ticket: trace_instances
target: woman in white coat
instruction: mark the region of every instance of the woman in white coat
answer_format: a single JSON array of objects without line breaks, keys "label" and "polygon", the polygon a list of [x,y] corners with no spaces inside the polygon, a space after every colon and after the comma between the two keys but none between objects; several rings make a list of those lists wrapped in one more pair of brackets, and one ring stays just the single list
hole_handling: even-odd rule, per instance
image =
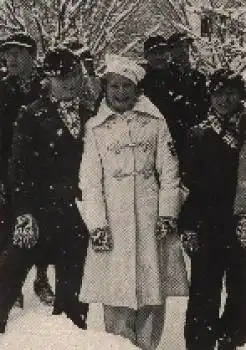
[{"label": "woman in white coat", "polygon": [[82,193],[82,202],[78,203],[83,218],[90,232],[90,241],[82,291],[82,300],[92,303],[103,303],[106,331],[124,336],[143,349],[156,349],[161,337],[164,321],[166,297],[170,295],[185,295],[187,291],[187,282],[179,238],[176,233],[176,223],[184,197],[180,183],[177,158],[165,119],[154,105],[140,92],[139,83],[144,77],[145,71],[135,63],[125,58],[114,57],[108,65],[105,74],[105,97],[100,106],[97,115],[89,120],[87,124],[84,149],[79,176]]}]

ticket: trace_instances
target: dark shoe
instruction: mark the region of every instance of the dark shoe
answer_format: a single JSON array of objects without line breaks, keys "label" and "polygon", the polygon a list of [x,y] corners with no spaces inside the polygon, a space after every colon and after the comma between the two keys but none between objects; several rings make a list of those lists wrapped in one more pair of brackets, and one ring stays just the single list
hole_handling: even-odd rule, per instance
[{"label": "dark shoe", "polygon": [[234,343],[233,343],[231,338],[230,337],[226,337],[226,338],[219,339],[218,344],[218,350],[236,350],[236,347]]},{"label": "dark shoe", "polygon": [[54,306],[53,310],[52,315],[61,315],[63,313],[63,309],[58,307]]},{"label": "dark shoe", "polygon": [[87,317],[89,305],[81,302],[77,302],[79,303],[76,303],[76,308],[68,309],[64,308],[60,305],[56,305],[56,302],[52,313],[54,315],[60,315],[64,312],[69,319],[78,327],[84,330],[88,329],[87,328]]},{"label": "dark shoe", "polygon": [[46,305],[50,305],[49,306],[53,305],[55,297],[50,285],[47,279],[43,280],[38,280],[38,279],[34,281],[34,290],[35,294],[39,297],[40,301]]},{"label": "dark shoe", "polygon": [[76,315],[69,313],[66,312],[61,309],[57,309],[57,308],[53,310],[52,315],[60,315],[64,312],[69,319],[78,327],[84,330],[88,329],[87,328],[87,324],[86,322],[87,316],[87,314],[85,315],[81,313],[82,314],[76,314]]},{"label": "dark shoe", "polygon": [[74,315],[70,314],[67,313],[67,317],[78,327],[84,330],[87,330],[87,324],[86,319],[87,321],[87,315],[81,314]]},{"label": "dark shoe", "polygon": [[89,304],[80,302],[78,302],[77,310],[76,314],[75,312],[73,313],[67,314],[67,317],[71,319],[76,326],[84,330],[87,330],[87,316],[89,308]]},{"label": "dark shoe", "polygon": [[22,292],[17,298],[14,304],[14,306],[22,309],[24,308],[24,296]]}]

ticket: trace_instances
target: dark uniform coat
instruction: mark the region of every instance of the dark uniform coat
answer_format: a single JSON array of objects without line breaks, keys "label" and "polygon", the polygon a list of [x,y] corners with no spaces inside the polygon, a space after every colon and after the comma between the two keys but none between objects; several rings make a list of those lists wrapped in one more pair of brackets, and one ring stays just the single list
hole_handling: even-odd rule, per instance
[{"label": "dark uniform coat", "polygon": [[[194,129],[193,140],[194,148],[192,166],[189,171],[189,181],[188,185],[190,192],[181,214],[181,225],[183,229],[198,233],[199,250],[193,254],[191,261],[191,282],[185,329],[186,345],[187,349],[210,349],[214,349],[216,341],[219,337],[231,337],[234,342],[238,341],[238,334],[242,304],[241,301],[245,288],[242,284],[242,271],[245,261],[235,235],[235,224],[233,214],[233,205],[236,191],[239,151],[245,136],[245,117],[241,110],[229,120],[221,120],[211,111],[208,115],[208,119],[200,124],[199,129]],[[219,314],[221,298],[222,282],[226,272],[226,285],[228,296],[223,315],[220,320]]]},{"label": "dark uniform coat", "polygon": [[42,76],[39,71],[35,70],[32,76],[28,82],[24,82],[16,77],[10,76],[5,76],[0,82],[0,181],[5,193],[4,195],[5,205],[1,207],[1,222],[0,245],[0,250],[6,243],[9,231],[11,227],[12,215],[12,211],[10,199],[10,188],[8,170],[9,172],[9,160],[11,156],[11,151],[13,135],[13,129],[21,106],[33,103],[36,99],[40,97],[42,90],[41,80]]},{"label": "dark uniform coat", "polygon": [[[83,125],[86,120],[83,106],[79,104],[79,110],[76,114],[78,137],[72,133],[71,124],[65,122],[70,118],[62,119],[62,110],[58,108],[58,103],[47,99],[42,99],[27,107],[23,107],[19,116],[16,121],[13,139],[12,154],[9,169],[9,182],[11,190],[11,198],[14,222],[18,216],[25,214],[31,214],[36,220],[39,230],[39,236],[35,246],[28,249],[24,247],[20,248],[11,243],[0,257],[0,322],[5,322],[9,312],[24,282],[28,272],[33,265],[39,263],[54,263],[56,273],[56,291],[54,307],[54,313],[58,314],[64,311],[79,327],[84,326],[88,306],[78,303],[78,296],[82,282],[83,270],[87,249],[88,236],[86,227],[81,218],[74,200],[81,195],[78,190],[78,174],[82,153],[82,143]],[[80,317],[84,314],[84,319]]]},{"label": "dark uniform coat", "polygon": [[[222,125],[223,130],[221,135],[218,135],[212,127],[204,130],[203,135],[196,137],[192,137],[194,147],[190,164],[189,178],[188,187],[190,191],[190,195],[183,207],[182,219],[184,228],[196,232],[205,225],[209,225],[212,228],[226,222],[226,220],[230,221],[233,214],[233,206],[236,188],[239,151],[239,143],[237,148],[231,147],[223,138],[225,130],[229,130],[239,139],[244,138],[243,134],[236,135],[230,126],[228,122],[224,121]],[[243,119],[241,119],[240,130],[242,134],[243,127]]]},{"label": "dark uniform coat", "polygon": [[[87,246],[86,240],[87,232],[76,207],[75,198],[81,196],[78,187],[78,174],[82,153],[82,137],[85,114],[82,105],[80,105],[80,120],[81,128],[77,139],[73,136],[59,114],[57,107],[57,102],[45,101],[38,101],[27,108],[23,108],[20,116],[16,124],[13,142],[10,177],[11,181],[13,209],[16,216],[28,213],[33,215],[37,221],[40,229],[40,238],[38,246],[44,251],[43,255],[49,264],[54,259],[54,255],[60,244],[66,249],[62,240],[66,238],[70,241],[83,241],[85,251]],[[80,239],[83,235],[85,237],[84,241]],[[83,256],[83,250],[79,253]]]},{"label": "dark uniform coat", "polygon": [[147,73],[144,79],[143,84],[145,95],[149,97],[152,102],[157,106],[166,119],[171,134],[173,138],[180,163],[183,181],[184,181],[187,170],[186,161],[192,145],[188,144],[186,135],[189,128],[204,118],[204,115],[207,109],[206,85],[204,76],[199,72],[190,68],[182,75],[173,64],[168,70],[153,69],[149,67],[147,69]]}]

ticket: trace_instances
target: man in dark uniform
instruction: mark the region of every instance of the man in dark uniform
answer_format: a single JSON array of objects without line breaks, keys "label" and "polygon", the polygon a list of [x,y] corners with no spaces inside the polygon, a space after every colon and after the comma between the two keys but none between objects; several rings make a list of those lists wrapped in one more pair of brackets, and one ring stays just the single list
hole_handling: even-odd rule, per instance
[{"label": "man in dark uniform", "polygon": [[174,85],[173,90],[174,93],[173,98],[175,113],[181,124],[181,126],[189,127],[200,121],[204,118],[208,105],[206,89],[206,77],[201,72],[191,67],[190,56],[190,49],[193,39],[184,33],[177,32],[168,38],[167,44],[168,44],[170,55],[170,68]]},{"label": "man in dark uniform", "polygon": [[167,40],[160,36],[152,37],[148,38],[144,45],[144,55],[148,62],[147,69],[147,73],[143,83],[144,92],[159,109],[166,119],[172,136],[174,141],[174,145],[179,159],[183,181],[186,175],[187,147],[191,146],[186,144],[187,140],[186,135],[187,131],[194,123],[203,118],[206,110],[206,87],[205,78],[202,74],[191,68],[189,60],[189,55],[186,54],[186,59],[182,64],[175,59],[173,54],[173,50],[184,42],[188,42],[188,49],[190,44],[190,39],[179,34],[175,34]]},{"label": "man in dark uniform", "polygon": [[[10,191],[8,174],[9,160],[11,156],[11,149],[14,125],[21,106],[29,104],[36,100],[40,96],[42,88],[41,82],[42,78],[42,74],[35,66],[35,61],[37,53],[37,47],[35,41],[28,35],[24,33],[17,33],[9,36],[1,44],[0,49],[6,62],[7,72],[7,76],[3,78],[0,84],[0,111],[1,137],[0,174],[1,182],[5,191],[5,202],[2,220],[1,244],[0,249],[2,250],[8,239],[11,233],[12,204],[9,195]],[[47,265],[39,265],[37,268],[37,274],[34,283],[34,290],[40,301],[46,304],[52,304],[54,299],[54,295],[49,284],[47,276]],[[23,307],[23,294],[18,299],[19,306]]]},{"label": "man in dark uniform", "polygon": [[143,86],[145,95],[149,97],[153,103],[157,106],[165,117],[169,119],[168,117],[170,112],[171,102],[171,97],[170,93],[171,81],[172,78],[169,71],[170,55],[168,46],[166,40],[162,36],[158,35],[153,37],[149,37],[144,44],[144,56],[147,61],[146,74],[143,82]]},{"label": "man in dark uniform", "polygon": [[144,56],[147,61],[146,74],[142,83],[143,85],[144,93],[157,107],[166,119],[168,126],[174,142],[173,148],[173,152],[177,152],[179,141],[179,126],[177,122],[177,118],[173,118],[173,80],[172,73],[170,70],[170,53],[167,41],[160,35],[149,37],[144,44]]},{"label": "man in dark uniform", "polygon": [[45,71],[49,76],[51,90],[49,96],[35,102],[26,108],[22,108],[20,116],[17,120],[13,141],[13,146],[10,173],[14,210],[15,223],[12,243],[2,255],[0,261],[0,309],[1,331],[4,333],[9,311],[12,306],[16,296],[26,277],[27,273],[34,263],[54,263],[56,273],[56,283],[55,298],[53,314],[60,314],[64,312],[78,327],[86,328],[86,321],[88,305],[79,302],[78,298],[82,282],[83,270],[87,250],[88,238],[87,229],[81,218],[74,199],[82,197],[78,188],[78,174],[82,153],[84,125],[88,117],[85,106],[81,103],[84,93],[82,87],[83,76],[79,58],[72,51],[65,48],[58,48],[47,53],[44,62]]},{"label": "man in dark uniform", "polygon": [[[244,93],[244,86],[241,78],[230,71],[219,70],[212,76],[209,86],[209,90],[211,98],[211,106],[206,119],[196,125],[190,130],[192,139],[194,145],[193,158],[194,165],[189,172],[189,185],[190,195],[184,205],[181,217],[182,227],[184,231],[184,245],[191,257],[191,280],[190,293],[187,310],[185,331],[186,345],[187,350],[214,350],[216,343],[219,338],[219,350],[236,350],[237,327],[240,322],[238,308],[235,302],[235,297],[230,291],[238,279],[239,270],[234,268],[232,273],[228,274],[235,265],[237,246],[233,215],[233,205],[236,188],[239,151],[245,138],[245,117],[241,100]],[[228,296],[222,318],[220,319],[219,314],[221,299],[222,282],[225,273],[227,274],[226,285]],[[243,290],[243,286],[237,286]]]},{"label": "man in dark uniform", "polygon": [[192,143],[187,142],[187,134],[189,131],[190,127],[204,119],[208,108],[208,103],[206,89],[206,78],[202,73],[191,67],[190,58],[190,49],[193,39],[182,32],[176,32],[168,38],[168,45],[170,53],[170,70],[172,77],[173,86],[172,91],[172,118],[176,120],[177,130],[176,140],[177,151],[180,156],[180,164],[183,180],[187,186],[189,179],[189,175],[187,172],[190,165],[190,155],[192,154],[194,146]]}]

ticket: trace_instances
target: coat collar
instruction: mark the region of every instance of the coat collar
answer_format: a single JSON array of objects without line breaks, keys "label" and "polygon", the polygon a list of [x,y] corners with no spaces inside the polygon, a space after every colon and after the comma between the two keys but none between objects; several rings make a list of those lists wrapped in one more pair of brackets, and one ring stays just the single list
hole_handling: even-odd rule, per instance
[{"label": "coat collar", "polygon": [[84,111],[83,105],[84,104],[80,103],[79,108],[79,114],[81,125],[80,135],[78,138],[74,138],[69,129],[62,118],[58,110],[59,104],[57,100],[48,97],[41,99],[36,101],[31,105],[28,106],[29,113],[37,116],[40,121],[42,127],[51,132],[51,133],[56,132],[59,130],[63,130],[64,134],[68,136],[75,142],[81,143],[82,138],[84,133],[84,128],[85,122],[83,121]]},{"label": "coat collar", "polygon": [[[164,117],[159,110],[145,95],[141,95],[132,110],[134,112],[140,113],[142,114],[143,113],[157,119],[164,119]],[[93,128],[98,126],[102,124],[111,116],[116,115],[116,113],[108,107],[107,102],[106,104],[106,99],[104,98],[101,103],[97,113],[96,116],[90,119],[90,126]]]}]

